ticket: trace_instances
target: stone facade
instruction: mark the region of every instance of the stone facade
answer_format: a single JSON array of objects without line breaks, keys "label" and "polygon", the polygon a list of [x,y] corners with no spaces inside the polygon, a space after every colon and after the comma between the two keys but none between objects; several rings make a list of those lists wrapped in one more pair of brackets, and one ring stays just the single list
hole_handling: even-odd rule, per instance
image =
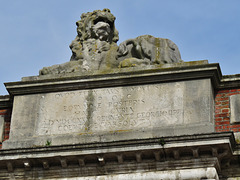
[{"label": "stone facade", "polygon": [[108,9],[83,14],[81,20],[77,22],[77,36],[70,46],[73,53],[71,61],[60,65],[56,65],[42,69],[39,76],[25,77],[20,81],[4,83],[10,95],[0,97],[0,179],[34,179],[85,180],[162,179],[231,180],[240,178],[240,125],[239,121],[240,93],[240,75],[234,75],[222,76],[218,63],[209,64],[206,60],[202,61],[184,62],[180,59],[180,54],[176,45],[168,39],[157,38],[147,35],[128,40],[117,46],[118,34],[114,24],[115,18]]},{"label": "stone facade", "polygon": [[[5,144],[5,148],[44,146],[47,141],[51,141],[52,145],[57,145],[79,143],[102,142],[110,141],[169,136],[183,135],[197,133],[205,133],[214,132],[213,111],[213,92],[210,79],[205,79],[201,80],[194,80],[164,83],[146,84],[132,86],[130,85],[122,87],[94,88],[90,90],[80,90],[22,95],[15,96],[13,108],[10,138]],[[206,91],[201,91],[202,87]],[[98,84],[103,83],[99,80]],[[21,122],[18,117],[22,118]],[[148,76],[152,79],[154,77]]]},{"label": "stone facade", "polygon": [[[3,179],[104,179],[221,179],[231,179],[240,177],[239,164],[239,123],[231,121],[231,97],[239,94],[238,75],[222,76],[218,64],[209,64],[205,61],[199,61],[168,65],[162,68],[152,69],[119,70],[108,74],[102,74],[97,72],[86,79],[78,74],[74,74],[70,77],[59,77],[57,74],[52,83],[48,76],[26,77],[21,82],[4,83],[12,96],[1,96],[1,116],[4,121],[4,135],[3,149],[0,153],[0,174]],[[90,124],[80,124],[74,121],[73,114],[80,118],[90,118]],[[128,121],[118,119],[114,122],[114,117],[121,117]],[[10,122],[11,126],[10,138],[8,141]],[[145,122],[137,125],[132,122],[140,123],[141,119]],[[87,112],[92,112],[92,117],[88,116]],[[71,124],[67,118],[71,119]],[[128,124],[124,127],[124,122]]]}]

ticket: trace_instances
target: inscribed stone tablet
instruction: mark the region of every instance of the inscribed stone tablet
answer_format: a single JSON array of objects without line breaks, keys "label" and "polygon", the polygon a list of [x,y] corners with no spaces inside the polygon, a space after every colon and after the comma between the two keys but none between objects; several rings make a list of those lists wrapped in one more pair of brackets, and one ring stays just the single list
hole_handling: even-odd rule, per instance
[{"label": "inscribed stone tablet", "polygon": [[[9,148],[18,146],[23,147],[43,145],[50,138],[53,145],[93,142],[98,141],[104,141],[124,140],[138,138],[147,138],[212,132],[214,131],[213,116],[213,96],[210,78],[201,80],[181,81],[177,82],[116,87],[69,91],[27,95],[15,97],[13,110],[10,136],[9,140],[5,142],[5,147]],[[22,145],[20,141],[26,138]]]},{"label": "inscribed stone tablet", "polygon": [[0,142],[4,141],[3,140],[4,130],[4,116],[2,115],[0,115]]},{"label": "inscribed stone tablet", "polygon": [[76,132],[80,133],[87,132],[92,132],[117,131],[132,129],[173,125],[187,123],[188,119],[184,123],[184,110],[183,95],[184,87],[183,83],[173,83],[175,84],[152,85],[148,85],[125,87],[109,88],[89,90],[55,93],[48,94],[40,96],[40,108],[38,112],[38,125],[36,135],[42,135],[72,133]]},{"label": "inscribed stone tablet", "polygon": [[238,95],[234,95],[230,96],[230,100],[231,116],[230,121],[231,123],[240,122],[240,94],[236,94]]}]

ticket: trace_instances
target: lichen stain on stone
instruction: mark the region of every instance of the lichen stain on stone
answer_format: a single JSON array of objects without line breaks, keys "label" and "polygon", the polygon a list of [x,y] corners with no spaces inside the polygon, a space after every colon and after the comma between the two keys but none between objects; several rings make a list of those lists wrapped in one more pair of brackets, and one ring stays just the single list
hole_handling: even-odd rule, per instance
[{"label": "lichen stain on stone", "polygon": [[158,60],[160,57],[160,47],[161,49],[160,44],[160,40],[159,39],[155,39],[155,47],[156,45],[155,53],[155,57],[154,64],[157,58]]},{"label": "lichen stain on stone", "polygon": [[94,110],[94,105],[93,107],[94,101],[94,96],[92,90],[88,90],[88,94],[86,99],[87,103],[87,110],[86,108],[87,116],[87,122],[86,120],[85,127],[86,127],[85,130],[88,131],[90,130],[90,126],[92,123],[92,114]]},{"label": "lichen stain on stone", "polygon": [[86,132],[82,133],[78,133],[78,135],[92,135],[94,133],[92,132]]},{"label": "lichen stain on stone", "polygon": [[115,133],[128,132],[133,131],[131,130],[115,130],[113,131],[109,131],[109,133]]}]

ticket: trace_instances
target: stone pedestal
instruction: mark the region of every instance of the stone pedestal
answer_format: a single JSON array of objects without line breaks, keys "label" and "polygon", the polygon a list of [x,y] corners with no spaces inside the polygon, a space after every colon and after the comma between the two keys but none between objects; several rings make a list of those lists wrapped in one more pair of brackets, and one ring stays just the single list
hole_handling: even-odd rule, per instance
[{"label": "stone pedestal", "polygon": [[181,66],[157,69],[126,71],[120,70],[105,74],[98,73],[87,76],[59,77],[48,79],[30,78],[24,81],[12,83],[6,83],[6,87],[14,97],[13,111],[12,115],[10,139],[3,144],[3,148],[20,148],[42,146],[59,145],[100,142],[107,142],[140,139],[145,139],[159,137],[197,134],[202,133],[214,133],[213,112],[213,86],[217,81],[215,76],[218,71],[218,66],[204,63],[196,66],[185,64]]}]

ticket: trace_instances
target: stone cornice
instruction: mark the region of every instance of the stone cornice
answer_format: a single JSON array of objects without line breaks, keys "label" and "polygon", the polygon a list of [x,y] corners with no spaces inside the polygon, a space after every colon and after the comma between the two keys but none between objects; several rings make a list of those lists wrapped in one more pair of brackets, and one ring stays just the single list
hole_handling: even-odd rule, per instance
[{"label": "stone cornice", "polygon": [[[206,60],[202,61],[196,61],[173,64],[168,64],[157,67],[149,67],[144,69],[135,67],[131,68],[121,69],[113,69],[106,72],[98,71],[93,72],[88,74],[70,73],[56,75],[52,76],[48,75],[44,76],[38,76],[26,77],[22,78],[22,81],[5,83],[6,88],[10,95],[19,95],[41,93],[54,92],[74,90],[86,89],[106,87],[110,87],[145,84],[152,83],[161,83],[175,81],[188,80],[206,78],[211,78],[213,85],[215,89],[219,89],[240,88],[240,75],[226,75],[222,76],[220,67],[218,63],[214,63],[208,64]],[[11,100],[8,104],[4,99],[1,103],[1,97],[0,99],[0,108],[11,105]]]},{"label": "stone cornice", "polygon": [[220,85],[219,89],[223,89],[234,88],[240,88],[240,74],[235,74],[237,75],[227,75],[223,76],[223,79],[222,77]]},{"label": "stone cornice", "polygon": [[[47,175],[52,175],[49,172],[55,173],[63,168],[72,172],[75,173],[74,168],[81,168],[85,174],[83,175],[99,175],[104,174],[105,171],[111,170],[111,172],[120,173],[132,171],[136,169],[140,170],[147,165],[149,168],[154,167],[152,170],[158,170],[181,169],[181,167],[195,168],[208,167],[214,167],[220,173],[225,164],[230,162],[234,157],[233,152],[235,148],[235,142],[233,133],[229,132],[225,133],[217,133],[185,136],[173,137],[156,138],[150,139],[140,139],[128,141],[120,141],[104,143],[97,143],[61,146],[51,146],[20,149],[16,149],[0,150],[0,170],[6,169],[6,172],[12,172],[16,170],[19,172],[29,170],[40,170],[43,172],[47,170]],[[104,172],[95,171],[104,166]]]},{"label": "stone cornice", "polygon": [[0,109],[7,109],[12,107],[12,101],[9,95],[4,95],[6,96],[0,96]]},{"label": "stone cornice", "polygon": [[[103,153],[104,149],[108,149],[105,151],[110,152],[108,148],[114,149],[118,149],[119,152],[122,148],[124,150],[129,147],[133,150],[131,147],[137,147],[135,150],[137,150],[141,145],[141,149],[149,149],[149,147],[153,148],[162,148],[161,143],[161,139],[157,138],[152,138],[148,139],[139,139],[120,141],[107,142],[95,143],[80,144],[68,145],[55,146],[47,145],[44,147],[40,147],[12,149],[4,149],[0,150],[0,160],[4,160],[1,158],[6,158],[8,154],[13,158],[14,153],[18,158],[20,154],[25,154],[25,157],[27,157],[26,154],[31,153],[31,157],[33,153],[44,153],[44,157],[49,155],[45,155],[51,153],[51,152],[55,153],[60,151],[69,152],[78,150],[81,151],[81,154],[85,154],[84,149],[88,154],[92,150],[96,150]],[[214,142],[218,143],[220,141],[224,143],[228,142],[232,150],[236,147],[234,136],[232,132],[220,132],[222,133],[201,134],[181,136],[164,137],[164,148],[177,148],[189,146],[201,146],[203,141],[205,145],[210,144],[211,146]],[[193,142],[201,143],[199,144],[193,144]]]},{"label": "stone cornice", "polygon": [[124,70],[118,69],[113,72],[106,74],[97,73],[90,75],[81,76],[73,75],[72,77],[64,76],[66,77],[48,78],[44,79],[43,77],[34,77],[27,80],[16,82],[4,83],[10,95],[19,95],[39,93],[55,92],[64,91],[85,89],[98,88],[111,87],[133,85],[160,83],[187,80],[197,79],[210,78],[215,88],[218,88],[220,83],[222,76],[219,64],[206,64],[202,64],[192,65],[187,64],[183,65],[167,67],[163,68],[147,69],[142,70],[140,69],[132,69]]}]

